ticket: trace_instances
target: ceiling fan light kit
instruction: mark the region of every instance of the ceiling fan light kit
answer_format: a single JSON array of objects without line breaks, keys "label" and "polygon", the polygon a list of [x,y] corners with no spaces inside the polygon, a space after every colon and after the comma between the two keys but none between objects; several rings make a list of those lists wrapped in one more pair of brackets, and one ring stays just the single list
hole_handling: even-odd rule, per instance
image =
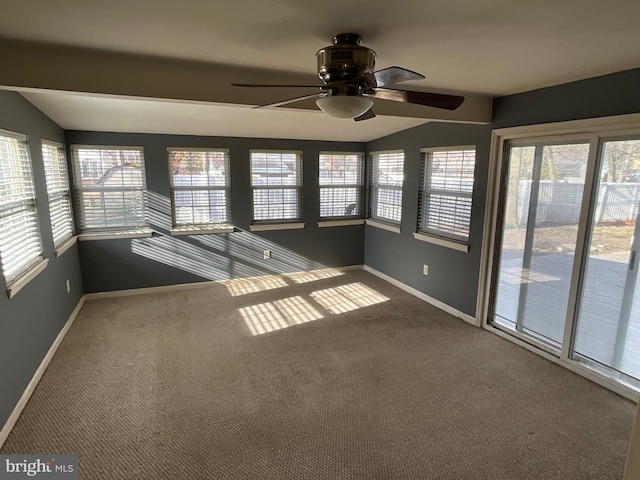
[{"label": "ceiling fan light kit", "polygon": [[352,119],[366,113],[373,105],[373,101],[369,98],[362,96],[336,95],[328,95],[317,99],[316,104],[322,111],[335,118]]},{"label": "ceiling fan light kit", "polygon": [[376,52],[360,45],[361,37],[353,33],[344,33],[333,36],[331,45],[321,49],[316,54],[318,69],[317,74],[325,85],[276,85],[254,84],[231,84],[240,87],[259,87],[320,88],[320,93],[314,93],[260,106],[253,108],[276,107],[311,98],[316,98],[316,104],[324,112],[333,117],[340,118],[351,118],[358,121],[376,117],[372,109],[374,98],[421,105],[450,110],[454,110],[462,104],[464,97],[451,95],[392,89],[386,87],[400,83],[424,79],[423,75],[404,68],[393,66],[375,72]]}]

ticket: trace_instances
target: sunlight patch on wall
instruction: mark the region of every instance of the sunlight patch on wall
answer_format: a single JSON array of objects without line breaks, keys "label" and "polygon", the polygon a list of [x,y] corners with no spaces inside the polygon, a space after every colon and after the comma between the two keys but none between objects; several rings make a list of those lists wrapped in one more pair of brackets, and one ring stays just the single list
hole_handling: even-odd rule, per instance
[{"label": "sunlight patch on wall", "polygon": [[[263,267],[274,273],[282,273],[304,271],[319,269],[326,269],[325,265],[311,260],[298,253],[246,231],[237,231],[229,234],[196,235],[191,238],[209,248],[214,249],[228,256],[232,256]],[[264,250],[269,250],[272,258],[265,262],[263,256]]]},{"label": "sunlight patch on wall", "polygon": [[323,318],[323,316],[311,305],[300,296],[296,296],[271,302],[240,308],[239,311],[249,329],[254,336],[271,332]]},{"label": "sunlight patch on wall", "polygon": [[171,230],[172,226],[171,211],[171,202],[168,198],[149,190],[148,192],[149,216],[150,223],[155,226],[168,230]]},{"label": "sunlight patch on wall", "polygon": [[288,278],[297,283],[306,283],[310,282],[334,277],[344,275],[344,272],[337,269],[328,268],[319,270],[297,272],[284,274]]},{"label": "sunlight patch on wall", "polygon": [[324,308],[334,314],[338,314],[381,303],[389,300],[389,298],[381,294],[359,282],[312,292],[310,296]]},{"label": "sunlight patch on wall", "polygon": [[131,240],[131,249],[133,253],[182,270],[210,280],[224,280],[238,276],[252,276],[261,275],[261,271],[217,254],[172,237],[161,236],[157,237]]},{"label": "sunlight patch on wall", "polygon": [[286,287],[288,284],[280,275],[266,275],[265,276],[244,278],[222,281],[221,282],[228,290],[232,296],[236,296],[265,291],[283,287]]}]

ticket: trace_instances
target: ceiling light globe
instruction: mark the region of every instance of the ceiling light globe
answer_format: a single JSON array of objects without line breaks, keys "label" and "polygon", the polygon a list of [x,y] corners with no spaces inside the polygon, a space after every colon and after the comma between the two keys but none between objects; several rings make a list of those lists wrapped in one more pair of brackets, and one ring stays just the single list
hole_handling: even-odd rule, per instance
[{"label": "ceiling light globe", "polygon": [[328,95],[330,96],[321,97],[316,100],[316,104],[321,110],[329,115],[337,118],[352,119],[357,117],[363,114],[369,110],[373,104],[373,100],[363,96],[341,95]]}]

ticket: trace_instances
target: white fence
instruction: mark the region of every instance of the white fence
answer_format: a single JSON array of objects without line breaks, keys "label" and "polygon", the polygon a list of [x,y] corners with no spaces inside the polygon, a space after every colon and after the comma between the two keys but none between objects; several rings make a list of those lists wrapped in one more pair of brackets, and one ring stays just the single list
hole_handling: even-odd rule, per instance
[{"label": "white fence", "polygon": [[[539,189],[536,222],[560,225],[578,222],[580,213],[584,185],[577,183],[556,183],[548,181],[541,181]],[[640,183],[600,183],[595,213],[595,223],[636,220],[637,205],[640,200]],[[517,209],[517,221],[518,227],[524,227],[527,222],[531,192],[531,181],[522,181],[518,190]]]}]

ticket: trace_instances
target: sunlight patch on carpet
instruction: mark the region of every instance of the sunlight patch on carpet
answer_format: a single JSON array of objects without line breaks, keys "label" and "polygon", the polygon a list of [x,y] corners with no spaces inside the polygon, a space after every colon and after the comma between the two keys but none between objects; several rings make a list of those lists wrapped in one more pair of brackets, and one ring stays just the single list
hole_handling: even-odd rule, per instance
[{"label": "sunlight patch on carpet", "polygon": [[289,284],[279,275],[268,275],[259,277],[241,278],[232,280],[220,281],[228,290],[232,296],[236,296],[265,291],[285,287]]},{"label": "sunlight patch on carpet", "polygon": [[345,273],[336,269],[329,268],[318,270],[297,272],[293,273],[288,273],[282,274],[296,283],[305,283],[339,276]]},{"label": "sunlight patch on carpet", "polygon": [[384,302],[390,299],[359,282],[316,291],[309,295],[327,310],[334,314],[338,314],[347,312]]},{"label": "sunlight patch on carpet", "polygon": [[270,302],[253,305],[238,309],[253,336],[275,331],[316,320],[323,318],[322,314],[300,296],[295,296]]}]

